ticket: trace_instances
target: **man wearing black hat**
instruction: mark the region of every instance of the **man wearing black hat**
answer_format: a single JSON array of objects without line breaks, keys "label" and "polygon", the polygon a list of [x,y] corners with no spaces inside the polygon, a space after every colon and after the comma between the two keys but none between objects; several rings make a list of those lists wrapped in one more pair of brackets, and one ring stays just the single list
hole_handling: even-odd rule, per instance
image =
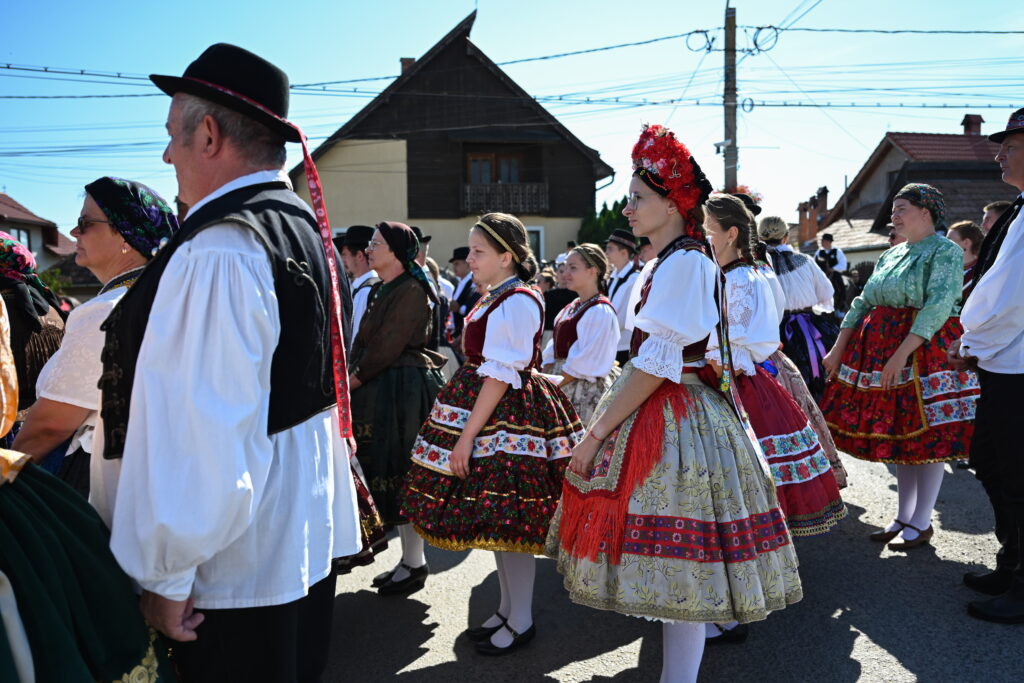
[{"label": "man wearing black hat", "polygon": [[632,332],[625,327],[628,310],[628,300],[634,284],[640,272],[640,267],[636,262],[636,238],[629,230],[615,229],[605,244],[605,252],[614,270],[610,278],[608,286],[609,297],[616,311],[619,323],[620,337],[615,360],[623,367],[629,358],[629,349]]},{"label": "man wearing black hat", "polygon": [[452,342],[452,348],[459,360],[462,364],[461,347],[461,336],[464,326],[464,319],[479,299],[480,295],[473,285],[472,276],[467,262],[469,247],[459,247],[454,249],[452,258],[449,260],[453,273],[460,279],[454,290],[451,307],[451,312],[453,320]]},{"label": "man wearing black hat", "polygon": [[[974,289],[960,314],[964,332],[959,344],[954,343],[949,352],[951,363],[962,369],[966,364],[977,365],[981,391],[976,410],[974,435],[971,449],[971,463],[990,500],[995,516],[995,533],[1000,545],[994,572],[970,572],[962,579],[969,588],[994,597],[969,603],[967,612],[976,618],[999,623],[1024,623],[1024,452],[1020,444],[1020,401],[1024,393],[1024,280],[1021,276],[1024,259],[1024,196],[1023,192],[995,223],[983,242],[977,263]],[[1001,167],[1003,181],[1024,192],[1024,108],[1011,115],[1006,129],[988,137],[1001,145],[995,159]]]},{"label": "man wearing black hat", "polygon": [[820,238],[821,246],[815,254],[814,258],[816,263],[829,278],[834,290],[834,307],[837,312],[845,311],[846,306],[846,285],[842,274],[848,269],[848,263],[844,253],[840,248],[833,246],[833,235],[829,233],[823,233]]},{"label": "man wearing black hat", "polygon": [[419,249],[415,260],[421,267],[425,267],[427,258],[429,254],[429,244],[432,239],[432,236],[424,234],[421,228],[417,226],[410,226],[418,241],[419,245]]},{"label": "man wearing black hat", "polygon": [[315,213],[293,192],[283,168],[286,141],[301,141],[302,133],[287,121],[288,78],[278,67],[238,47],[219,43],[208,49],[179,77],[151,76],[155,84],[172,97],[167,127],[170,140],[162,158],[175,167],[181,201],[191,207],[178,232],[159,252],[107,320],[102,404],[104,484],[116,490],[110,547],[122,567],[143,589],[141,605],[148,622],[175,643],[174,656],[183,681],[316,680],[326,666],[335,589],[331,558],[355,554],[361,547],[357,506],[346,441],[351,429],[346,371],[334,250],[317,176],[307,160],[307,175]]},{"label": "man wearing black hat", "polygon": [[370,268],[367,258],[366,250],[375,229],[369,226],[356,225],[348,228],[342,237],[336,240],[345,269],[351,281],[353,307],[352,320],[352,328],[354,333],[358,332],[360,322],[367,309],[370,291],[373,285],[381,281],[376,272]]}]

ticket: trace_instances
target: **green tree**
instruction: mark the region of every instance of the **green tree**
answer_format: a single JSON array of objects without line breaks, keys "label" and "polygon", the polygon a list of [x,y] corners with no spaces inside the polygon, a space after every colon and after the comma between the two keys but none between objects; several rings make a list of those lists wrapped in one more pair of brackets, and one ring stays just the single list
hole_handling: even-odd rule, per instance
[{"label": "green tree", "polygon": [[70,277],[64,275],[59,268],[52,268],[38,273],[40,280],[50,289],[56,294],[62,295],[66,287],[70,286],[71,282]]},{"label": "green tree", "polygon": [[625,196],[621,200],[617,200],[609,207],[605,201],[599,212],[592,210],[584,218],[579,231],[577,241],[581,243],[588,242],[599,244],[603,244],[615,229],[622,229],[629,230],[628,220],[622,214],[622,210],[627,202]]}]

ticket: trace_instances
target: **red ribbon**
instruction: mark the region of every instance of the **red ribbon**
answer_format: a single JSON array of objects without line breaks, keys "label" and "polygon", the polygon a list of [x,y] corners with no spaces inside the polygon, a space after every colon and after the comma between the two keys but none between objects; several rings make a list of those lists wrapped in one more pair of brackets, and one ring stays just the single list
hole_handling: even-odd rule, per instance
[{"label": "red ribbon", "polygon": [[353,436],[347,366],[341,330],[341,300],[335,252],[320,178],[309,150],[307,137],[297,125],[285,119],[249,97],[213,83],[192,77],[185,77],[185,80],[192,81],[239,99],[295,130],[300,136],[303,152],[304,170],[313,208],[326,257],[331,281],[330,320],[331,326],[332,364],[337,400],[337,410],[342,438],[351,439]]}]

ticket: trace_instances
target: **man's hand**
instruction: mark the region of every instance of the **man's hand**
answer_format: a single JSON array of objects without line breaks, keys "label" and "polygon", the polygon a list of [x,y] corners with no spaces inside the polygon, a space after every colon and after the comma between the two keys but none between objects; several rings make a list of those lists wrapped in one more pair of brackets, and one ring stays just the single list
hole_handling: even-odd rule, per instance
[{"label": "man's hand", "polygon": [[955,371],[963,371],[977,368],[977,358],[972,356],[964,357],[960,355],[961,344],[960,340],[954,340],[947,350],[946,354],[948,363]]},{"label": "man's hand", "polygon": [[203,621],[205,617],[202,613],[195,612],[192,598],[182,601],[173,601],[145,590],[140,599],[140,608],[146,621],[154,628],[170,639],[182,642],[187,642],[196,640],[198,636],[195,630]]}]

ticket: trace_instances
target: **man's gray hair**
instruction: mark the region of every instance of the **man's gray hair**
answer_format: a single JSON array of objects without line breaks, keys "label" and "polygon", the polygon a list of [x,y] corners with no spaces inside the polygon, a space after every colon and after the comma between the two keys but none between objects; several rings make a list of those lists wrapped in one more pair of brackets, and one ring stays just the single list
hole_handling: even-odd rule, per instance
[{"label": "man's gray hair", "polygon": [[234,144],[245,160],[255,167],[280,169],[285,165],[286,159],[285,140],[266,126],[242,114],[214,102],[192,95],[180,93],[181,107],[180,127],[185,139],[189,140],[205,116],[211,116],[217,123],[223,136]]}]

